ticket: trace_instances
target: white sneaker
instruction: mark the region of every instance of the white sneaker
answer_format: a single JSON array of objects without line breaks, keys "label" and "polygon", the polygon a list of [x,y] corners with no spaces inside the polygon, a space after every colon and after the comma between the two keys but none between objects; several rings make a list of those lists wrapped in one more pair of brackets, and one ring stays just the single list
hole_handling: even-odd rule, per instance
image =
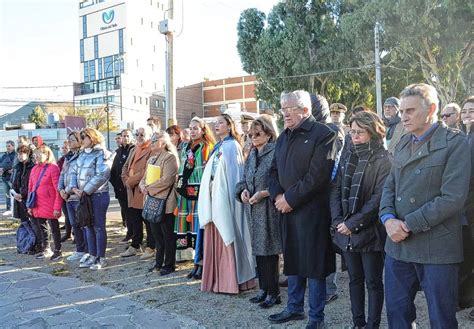
[{"label": "white sneaker", "polygon": [[90,254],[88,253],[86,253],[81,257],[80,262],[81,263],[85,263],[83,262],[87,261],[90,256]]},{"label": "white sneaker", "polygon": [[120,254],[121,257],[127,257],[134,256],[139,252],[141,251],[141,248],[135,248],[131,246],[129,246],[125,252],[121,253]]},{"label": "white sneaker", "polygon": [[12,216],[12,211],[10,210],[5,211],[2,215],[5,216]]},{"label": "white sneaker", "polygon": [[102,258],[97,258],[94,263],[94,264],[90,266],[90,269],[93,270],[99,270],[107,266],[108,264],[105,258],[106,257],[100,257]]},{"label": "white sneaker", "polygon": [[86,254],[83,252],[78,252],[76,251],[71,254],[71,255],[66,258],[67,261],[74,261],[82,259],[82,257]]},{"label": "white sneaker", "polygon": [[38,254],[37,253],[36,259],[41,259],[50,258],[53,254],[52,250],[49,248],[46,249],[42,252]]},{"label": "white sneaker", "polygon": [[82,268],[89,268],[95,263],[96,259],[96,257],[95,256],[91,256],[84,262],[82,264],[81,262],[79,267]]},{"label": "white sneaker", "polygon": [[155,256],[155,250],[148,247],[146,247],[145,252],[140,256],[140,260],[145,260],[151,258]]}]

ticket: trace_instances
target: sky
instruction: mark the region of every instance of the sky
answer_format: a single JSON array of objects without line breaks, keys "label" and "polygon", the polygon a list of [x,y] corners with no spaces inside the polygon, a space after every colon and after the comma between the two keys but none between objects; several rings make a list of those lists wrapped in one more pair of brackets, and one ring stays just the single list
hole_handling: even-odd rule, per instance
[{"label": "sky", "polygon": [[[0,115],[15,110],[27,101],[40,100],[72,101],[72,87],[62,87],[79,80],[79,43],[78,0],[0,0]],[[199,82],[206,78],[213,79],[244,75],[236,48],[237,40],[237,23],[241,12],[245,9],[255,7],[267,14],[279,0],[175,0],[175,18],[177,30],[181,30],[181,17],[183,22],[181,34],[175,38],[175,86],[179,87]],[[36,86],[58,86],[54,88],[11,88],[14,87],[34,87]]]}]

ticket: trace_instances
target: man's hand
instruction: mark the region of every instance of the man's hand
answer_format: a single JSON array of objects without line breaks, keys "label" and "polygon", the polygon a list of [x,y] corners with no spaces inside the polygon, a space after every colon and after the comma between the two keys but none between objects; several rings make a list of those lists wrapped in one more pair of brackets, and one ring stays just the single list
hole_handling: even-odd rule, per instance
[{"label": "man's hand", "polygon": [[346,235],[350,235],[352,233],[347,227],[345,224],[346,223],[341,223],[337,225],[336,228],[339,233]]},{"label": "man's hand", "polygon": [[293,210],[286,200],[284,194],[280,194],[276,196],[275,201],[276,199],[275,206],[277,209],[278,210],[284,214],[284,213],[288,213],[292,211]]},{"label": "man's hand", "polygon": [[387,220],[384,224],[387,232],[387,234],[392,241],[397,242],[403,241],[405,239],[409,236],[409,230],[404,221],[399,220],[399,219],[392,218]]},{"label": "man's hand", "polygon": [[246,189],[244,189],[241,194],[241,197],[242,203],[248,203],[250,198],[250,194],[248,190]]},{"label": "man's hand", "polygon": [[66,201],[67,200],[69,196],[65,191],[66,190],[63,190],[59,191],[61,198]]}]

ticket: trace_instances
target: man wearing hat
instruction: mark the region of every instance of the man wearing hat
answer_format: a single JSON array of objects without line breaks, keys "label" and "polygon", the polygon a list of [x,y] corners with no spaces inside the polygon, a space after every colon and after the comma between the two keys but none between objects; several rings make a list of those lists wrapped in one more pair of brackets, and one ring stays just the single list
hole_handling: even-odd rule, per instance
[{"label": "man wearing hat", "polygon": [[395,97],[390,97],[385,100],[383,107],[383,119],[385,124],[387,128],[385,141],[386,143],[388,152],[393,155],[396,146],[401,138],[405,133],[399,112],[400,104],[400,100]]},{"label": "man wearing hat", "polygon": [[245,114],[242,114],[240,120],[242,132],[243,132],[242,136],[243,142],[244,140],[243,153],[244,159],[246,159],[250,152],[250,150],[252,146],[252,142],[250,137],[248,136],[250,128],[250,124],[254,119],[255,118],[248,114],[243,113]]},{"label": "man wearing hat", "polygon": [[345,133],[346,128],[343,122],[345,117],[345,113],[347,112],[347,107],[344,105],[340,103],[332,103],[330,107],[330,115],[332,123],[333,123],[338,127],[344,129]]}]

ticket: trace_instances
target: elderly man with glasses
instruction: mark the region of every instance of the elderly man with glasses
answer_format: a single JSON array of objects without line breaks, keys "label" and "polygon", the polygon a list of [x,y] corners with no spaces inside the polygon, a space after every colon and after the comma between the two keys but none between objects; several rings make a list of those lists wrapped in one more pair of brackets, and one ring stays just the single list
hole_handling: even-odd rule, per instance
[{"label": "elderly man with glasses", "polygon": [[461,109],[459,105],[455,103],[448,103],[443,109],[441,113],[441,118],[442,120],[448,127],[453,128],[459,129],[460,127],[461,115]]}]

